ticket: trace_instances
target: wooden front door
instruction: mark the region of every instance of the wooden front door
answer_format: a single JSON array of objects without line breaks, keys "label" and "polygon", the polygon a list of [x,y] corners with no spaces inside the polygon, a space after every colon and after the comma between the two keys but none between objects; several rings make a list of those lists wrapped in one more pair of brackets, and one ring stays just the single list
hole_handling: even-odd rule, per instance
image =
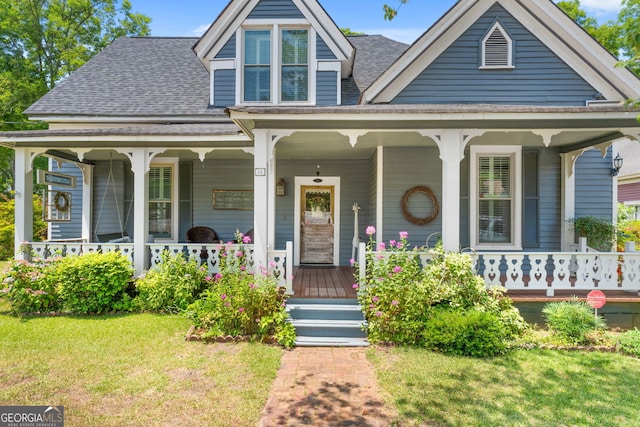
[{"label": "wooden front door", "polygon": [[334,257],[335,223],[334,219],[335,207],[335,187],[331,185],[301,185],[300,191],[300,263],[305,264],[334,264]]}]

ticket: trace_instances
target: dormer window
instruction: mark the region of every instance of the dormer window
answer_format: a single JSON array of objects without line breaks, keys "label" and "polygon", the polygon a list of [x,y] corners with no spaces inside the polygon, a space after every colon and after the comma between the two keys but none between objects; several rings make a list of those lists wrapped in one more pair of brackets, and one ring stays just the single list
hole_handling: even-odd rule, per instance
[{"label": "dormer window", "polygon": [[309,59],[309,30],[305,28],[285,28],[281,25],[274,25],[268,28],[244,29],[243,34],[243,59],[242,86],[243,90],[242,99],[244,103],[308,103],[310,87]]},{"label": "dormer window", "polygon": [[482,41],[482,64],[481,68],[486,69],[497,69],[514,68],[512,58],[513,54],[512,50],[513,46],[513,42],[501,25],[497,22],[487,34]]}]

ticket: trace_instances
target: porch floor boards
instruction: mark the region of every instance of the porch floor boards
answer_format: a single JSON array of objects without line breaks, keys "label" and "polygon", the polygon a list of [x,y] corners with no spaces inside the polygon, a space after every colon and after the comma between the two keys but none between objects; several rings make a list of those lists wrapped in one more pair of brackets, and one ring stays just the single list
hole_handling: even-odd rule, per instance
[{"label": "porch floor boards", "polygon": [[[588,293],[592,290],[572,290],[556,290],[553,296],[547,296],[545,290],[508,290],[506,295],[515,302],[551,302],[571,299],[574,295],[581,300],[586,300]],[[605,289],[601,291],[606,295],[607,303],[640,303],[640,296],[637,292],[633,292],[618,290],[607,290]]]},{"label": "porch floor boards", "polygon": [[357,299],[356,291],[352,287],[354,280],[354,271],[351,267],[345,266],[299,266],[294,268],[293,290],[295,298],[338,298]]}]

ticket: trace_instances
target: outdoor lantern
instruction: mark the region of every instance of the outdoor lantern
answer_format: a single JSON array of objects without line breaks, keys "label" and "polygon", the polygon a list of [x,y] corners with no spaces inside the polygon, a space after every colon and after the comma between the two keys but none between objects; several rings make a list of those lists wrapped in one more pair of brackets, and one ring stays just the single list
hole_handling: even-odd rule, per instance
[{"label": "outdoor lantern", "polygon": [[611,176],[617,176],[623,164],[623,159],[620,155],[619,152],[616,157],[613,160],[613,166],[611,170]]},{"label": "outdoor lantern", "polygon": [[284,196],[285,194],[285,182],[283,178],[280,178],[276,185],[276,196]]}]

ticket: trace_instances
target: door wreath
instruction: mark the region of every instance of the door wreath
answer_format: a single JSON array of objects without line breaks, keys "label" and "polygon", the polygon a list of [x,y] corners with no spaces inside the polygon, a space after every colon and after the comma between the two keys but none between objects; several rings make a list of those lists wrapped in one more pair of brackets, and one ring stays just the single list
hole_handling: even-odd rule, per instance
[{"label": "door wreath", "polygon": [[[406,191],[402,199],[401,206],[402,204],[402,211],[405,218],[412,223],[418,225],[424,225],[429,223],[436,219],[439,214],[439,205],[436,196],[429,187],[423,186],[417,186]],[[410,197],[415,194],[423,194],[431,200],[433,205],[433,209],[430,215],[425,217],[416,217],[409,212],[408,205]]]},{"label": "door wreath", "polygon": [[66,192],[56,192],[53,200],[55,209],[59,212],[67,212],[70,208],[70,194]]}]

